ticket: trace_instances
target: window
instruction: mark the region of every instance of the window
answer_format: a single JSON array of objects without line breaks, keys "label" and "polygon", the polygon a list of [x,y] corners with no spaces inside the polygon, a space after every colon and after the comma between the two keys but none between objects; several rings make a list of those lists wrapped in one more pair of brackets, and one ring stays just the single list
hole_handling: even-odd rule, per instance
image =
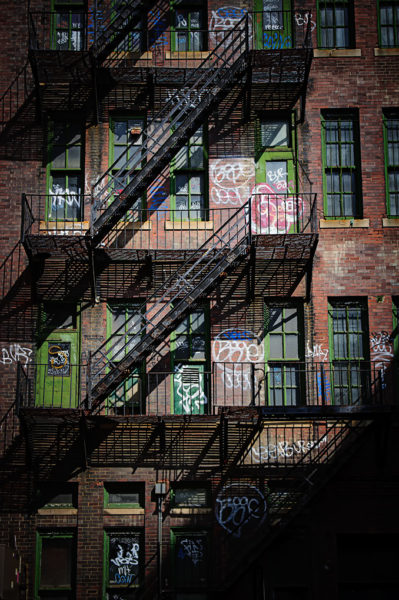
[{"label": "window", "polygon": [[182,588],[197,588],[206,587],[208,580],[209,538],[208,532],[204,531],[191,531],[175,529],[171,531],[171,537],[174,572],[174,587],[178,590]]},{"label": "window", "polygon": [[261,14],[256,15],[256,47],[259,49],[279,50],[293,47],[291,31],[291,0],[256,0],[255,5],[255,10]]},{"label": "window", "polygon": [[142,571],[144,563],[144,548],[143,537],[141,531],[136,529],[127,529],[123,530],[111,530],[104,533],[104,599],[108,598],[112,598],[115,593],[118,598],[133,598],[134,595],[131,589],[136,588],[140,585],[142,576]]},{"label": "window", "polygon": [[288,405],[293,406],[298,405],[304,402],[305,398],[303,375],[303,368],[301,372],[299,361],[303,359],[303,326],[302,307],[298,305],[284,306],[280,305],[266,305],[265,313],[266,319],[266,356],[268,363],[268,384],[269,404],[276,406]]},{"label": "window", "polygon": [[180,52],[195,51],[201,51],[206,49],[206,20],[205,3],[201,0],[193,0],[186,2],[178,0],[172,0],[172,50]]},{"label": "window", "polygon": [[35,598],[43,598],[56,597],[57,599],[68,600],[74,597],[73,591],[74,583],[74,566],[75,544],[74,536],[72,532],[55,531],[53,532],[38,532],[36,546],[36,565]]},{"label": "window", "polygon": [[77,508],[77,484],[61,482],[54,482],[42,486],[38,489],[37,498],[37,505],[41,508],[50,509]]},{"label": "window", "polygon": [[385,164],[387,214],[390,217],[399,217],[399,111],[386,111],[383,119],[384,127]]},{"label": "window", "polygon": [[[114,181],[115,194],[120,194],[130,181],[129,171],[133,170],[140,170],[142,167],[141,157],[143,152],[143,130],[145,126],[145,117],[112,117],[110,124],[110,160],[112,168],[111,175]],[[126,220],[143,220],[143,215],[142,211],[145,207],[144,195],[142,198],[137,200],[127,214]]]},{"label": "window", "polygon": [[83,140],[81,123],[72,122],[56,122],[51,123],[49,134],[49,156],[47,172],[49,194],[47,212],[47,219],[54,220],[82,221],[83,217],[83,200],[81,195],[83,187],[83,175],[82,171],[83,159]]},{"label": "window", "polygon": [[[127,19],[122,23],[121,28],[123,29],[130,22],[129,31],[123,39],[119,43],[115,50],[118,53],[122,53],[126,52],[139,54],[143,49],[143,31],[147,30],[144,24],[144,16],[141,14],[139,18]],[[113,0],[112,5],[114,9],[113,19],[116,19],[120,11],[125,11],[130,10],[130,3],[126,0]]]},{"label": "window", "polygon": [[192,312],[182,320],[171,335],[171,342],[174,388],[174,414],[203,414],[208,404],[208,383],[209,374],[207,370],[209,363],[209,314],[208,307]]},{"label": "window", "polygon": [[104,484],[104,503],[106,508],[139,508],[144,507],[144,484],[132,482],[112,482]]},{"label": "window", "polygon": [[398,47],[399,45],[399,2],[394,0],[379,0],[379,43],[381,48]]},{"label": "window", "polygon": [[[141,305],[132,303],[112,303],[108,304],[107,317],[108,358],[111,363],[119,363],[138,342],[142,333],[142,318]],[[142,384],[143,380],[143,376],[144,364],[136,366],[131,375],[126,378],[108,398],[107,405],[109,410],[116,414],[131,414],[142,413],[144,409],[143,404],[144,393]]]},{"label": "window", "polygon": [[85,38],[86,16],[84,12],[84,3],[78,0],[75,2],[70,2],[66,1],[54,1],[54,11],[52,15],[53,20],[52,25],[52,40],[51,45],[52,49],[66,51],[64,50],[80,51],[85,49]]},{"label": "window", "polygon": [[369,371],[365,362],[368,358],[368,338],[367,305],[365,301],[361,300],[357,301],[337,299],[330,299],[329,307],[330,337],[331,374],[333,387],[333,398],[335,404],[357,404],[361,402],[368,389]]},{"label": "window", "polygon": [[207,154],[204,127],[202,125],[181,149],[172,161],[171,170],[171,180],[172,202],[174,210],[174,220],[206,220],[207,196]]},{"label": "window", "polygon": [[351,113],[345,114],[328,113],[322,115],[323,166],[324,211],[327,218],[361,218],[360,149],[358,124],[357,117]]},{"label": "window", "polygon": [[318,0],[318,14],[317,18],[318,32],[318,44],[320,48],[350,48],[354,47],[354,25],[353,2],[350,0]]},{"label": "window", "polygon": [[175,483],[172,488],[171,493],[171,506],[174,508],[205,508],[210,506],[210,491],[209,486],[204,486],[203,484],[194,482],[190,484],[184,483]]}]

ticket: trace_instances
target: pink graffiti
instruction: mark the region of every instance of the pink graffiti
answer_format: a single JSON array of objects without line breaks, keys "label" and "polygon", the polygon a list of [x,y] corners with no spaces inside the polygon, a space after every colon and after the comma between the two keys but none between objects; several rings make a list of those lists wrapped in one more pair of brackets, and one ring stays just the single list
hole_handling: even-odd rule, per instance
[{"label": "pink graffiti", "polygon": [[266,183],[261,183],[254,188],[251,194],[252,224],[252,232],[256,234],[273,234],[288,233],[291,229],[296,230],[296,226],[304,210],[304,203],[301,197],[295,196],[290,196],[282,193],[278,193],[273,187]]}]

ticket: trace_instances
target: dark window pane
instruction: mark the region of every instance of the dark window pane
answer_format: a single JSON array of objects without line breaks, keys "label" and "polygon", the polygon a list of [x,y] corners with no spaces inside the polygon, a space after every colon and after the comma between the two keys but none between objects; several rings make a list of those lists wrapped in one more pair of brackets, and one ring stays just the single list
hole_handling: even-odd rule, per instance
[{"label": "dark window pane", "polygon": [[48,538],[42,537],[41,570],[40,587],[59,587],[63,586],[70,587],[72,582],[72,546],[73,542],[72,538]]}]

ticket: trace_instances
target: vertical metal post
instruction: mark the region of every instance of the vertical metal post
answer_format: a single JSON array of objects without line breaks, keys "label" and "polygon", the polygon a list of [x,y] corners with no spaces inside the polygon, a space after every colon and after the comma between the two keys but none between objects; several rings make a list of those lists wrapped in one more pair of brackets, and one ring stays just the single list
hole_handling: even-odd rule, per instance
[{"label": "vertical metal post", "polygon": [[320,384],[321,390],[322,406],[325,406],[325,378],[324,365],[322,362],[320,365],[320,374],[321,380]]},{"label": "vertical metal post", "polygon": [[157,502],[158,524],[157,530],[158,542],[157,540],[158,548],[158,557],[157,566],[158,574],[157,572],[158,586],[158,600],[161,600],[162,594],[162,503],[163,501],[162,496],[158,495],[157,498]]},{"label": "vertical metal post", "polygon": [[252,361],[250,365],[251,375],[251,406],[255,406],[255,365]]}]

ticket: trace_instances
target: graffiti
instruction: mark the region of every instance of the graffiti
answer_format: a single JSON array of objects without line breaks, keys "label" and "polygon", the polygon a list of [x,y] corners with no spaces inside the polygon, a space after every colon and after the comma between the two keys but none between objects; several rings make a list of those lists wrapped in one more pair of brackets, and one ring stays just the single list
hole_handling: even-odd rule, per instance
[{"label": "graffiti", "polygon": [[89,46],[95,42],[96,28],[97,30],[97,34],[103,30],[104,26],[102,22],[104,18],[103,15],[103,11],[97,8],[95,13],[91,11],[88,14],[87,32],[88,44]]},{"label": "graffiti", "polygon": [[51,376],[69,376],[70,372],[69,373],[70,342],[63,343],[59,342],[60,343],[49,345],[48,350],[48,363],[47,374]]},{"label": "graffiti", "polygon": [[248,484],[233,483],[224,487],[218,495],[216,499],[215,513],[218,523],[229,533],[236,537],[240,537],[244,527],[248,525],[255,525],[259,527],[265,519],[267,510],[265,496],[255,487]]},{"label": "graffiti", "polygon": [[0,359],[0,364],[10,364],[20,362],[26,366],[31,360],[32,349],[25,347],[23,347],[18,343],[14,344],[10,344],[8,348],[3,346],[2,353]]},{"label": "graffiti", "polygon": [[[209,27],[210,32],[209,36],[211,41],[214,45],[223,42],[224,32],[232,29],[242,20],[244,16],[248,14],[246,8],[241,8],[233,6],[225,6],[212,11]],[[251,27],[251,15],[248,15],[249,23],[249,32],[250,38],[252,38]]]},{"label": "graffiti", "polygon": [[[152,211],[157,212],[157,221],[166,218],[168,206],[164,203],[168,197],[168,192],[165,184],[156,182],[148,188],[149,195],[149,210]],[[162,206],[162,210],[160,210],[161,204]]]},{"label": "graffiti", "polygon": [[277,32],[272,33],[264,32],[263,35],[263,47],[266,49],[277,49],[292,48],[292,43],[291,36],[287,36]]},{"label": "graffiti", "polygon": [[72,191],[71,192],[68,188],[64,189],[60,184],[54,184],[52,190],[50,190],[51,203],[49,207],[49,218],[51,218],[58,215],[58,209],[60,209],[61,207],[60,216],[64,216],[64,210],[65,205],[75,210],[70,211],[76,214],[76,209],[80,210],[81,202],[80,192]]},{"label": "graffiti", "polygon": [[188,87],[183,87],[179,90],[173,89],[174,90],[168,89],[166,91],[167,102],[171,102],[183,110],[185,108],[194,109],[202,100],[208,93],[212,94],[216,91],[211,88],[209,90],[199,91],[196,89],[192,89]]},{"label": "graffiti", "polygon": [[288,174],[282,167],[274,170],[269,169],[267,170],[266,177],[269,182],[274,188],[277,191],[286,191],[293,182],[290,182],[290,184],[287,184],[287,176]]},{"label": "graffiti", "polygon": [[261,463],[270,460],[275,460],[279,458],[291,458],[297,455],[302,455],[313,449],[318,449],[321,445],[325,445],[327,442],[327,436],[325,435],[319,440],[314,440],[310,441],[300,440],[294,441],[290,443],[287,441],[278,442],[277,444],[261,445],[257,447],[252,447],[251,452],[254,462]]},{"label": "graffiti", "polygon": [[324,380],[322,380],[321,372],[318,372],[316,377],[318,402],[322,404],[325,403],[330,403],[331,399],[331,385],[329,377],[327,372],[324,372]]},{"label": "graffiti", "polygon": [[321,344],[319,344],[313,345],[313,346],[312,350],[307,343],[307,347],[306,356],[308,358],[315,358],[319,359],[323,362],[327,360],[329,352],[329,350],[327,349],[323,349]]},{"label": "graffiti", "polygon": [[[117,557],[109,559],[111,562],[118,567],[124,566],[125,565],[129,566],[134,565],[138,565],[138,559],[139,543],[132,543],[129,550],[124,555],[124,549],[119,543],[118,546]],[[124,570],[126,571],[126,566]]]},{"label": "graffiti", "polygon": [[167,22],[165,17],[159,9],[157,10],[149,10],[149,21],[152,26],[150,29],[150,46],[153,46],[155,49],[164,47],[168,45],[168,40],[165,31],[167,28]]},{"label": "graffiti", "polygon": [[263,343],[252,332],[245,330],[225,330],[217,335],[213,343],[212,353],[214,362],[222,363],[225,362],[234,362],[243,363],[263,361],[264,353]]},{"label": "graffiti", "polygon": [[382,388],[386,389],[385,376],[385,372],[387,368],[387,364],[390,363],[394,355],[393,352],[393,337],[386,331],[381,331],[379,332],[372,332],[370,338],[370,343],[372,356],[371,357],[374,362],[377,369],[380,369],[381,374]]},{"label": "graffiti", "polygon": [[216,365],[221,372],[221,379],[227,389],[241,389],[244,391],[251,390],[252,386],[251,387],[250,369],[247,365],[243,365],[239,372],[232,368],[222,365]]},{"label": "graffiti", "polygon": [[252,212],[252,233],[265,234],[288,233],[293,225],[297,224],[304,210],[304,201],[298,196],[292,197],[282,194],[278,194],[273,187],[266,183],[262,183],[255,186],[251,194]]},{"label": "graffiti", "polygon": [[189,372],[189,368],[186,369],[187,365],[179,365],[175,367],[174,380],[176,388],[175,403],[180,407],[182,414],[191,414],[200,412],[200,407],[207,404],[207,398],[203,390],[203,374],[196,371],[195,373]]},{"label": "graffiti", "polygon": [[313,32],[316,27],[316,23],[312,20],[312,13],[307,13],[303,15],[299,13],[295,13],[295,20],[298,27],[307,26],[307,25],[310,20],[311,26],[311,31]]},{"label": "graffiti", "polygon": [[109,552],[110,556],[109,563],[109,577],[110,583],[122,585],[130,584],[138,575],[139,571],[139,545],[138,536],[128,537],[119,536],[110,538]]},{"label": "graffiti", "polygon": [[180,540],[180,547],[178,553],[178,559],[190,558],[195,566],[204,559],[203,539],[189,539],[185,538]]},{"label": "graffiti", "polygon": [[221,159],[216,160],[211,166],[210,179],[211,177],[211,196],[212,202],[216,205],[223,205],[242,206],[248,197],[250,190],[250,180],[254,170],[252,159],[243,158],[239,159],[232,159],[228,162]]}]

